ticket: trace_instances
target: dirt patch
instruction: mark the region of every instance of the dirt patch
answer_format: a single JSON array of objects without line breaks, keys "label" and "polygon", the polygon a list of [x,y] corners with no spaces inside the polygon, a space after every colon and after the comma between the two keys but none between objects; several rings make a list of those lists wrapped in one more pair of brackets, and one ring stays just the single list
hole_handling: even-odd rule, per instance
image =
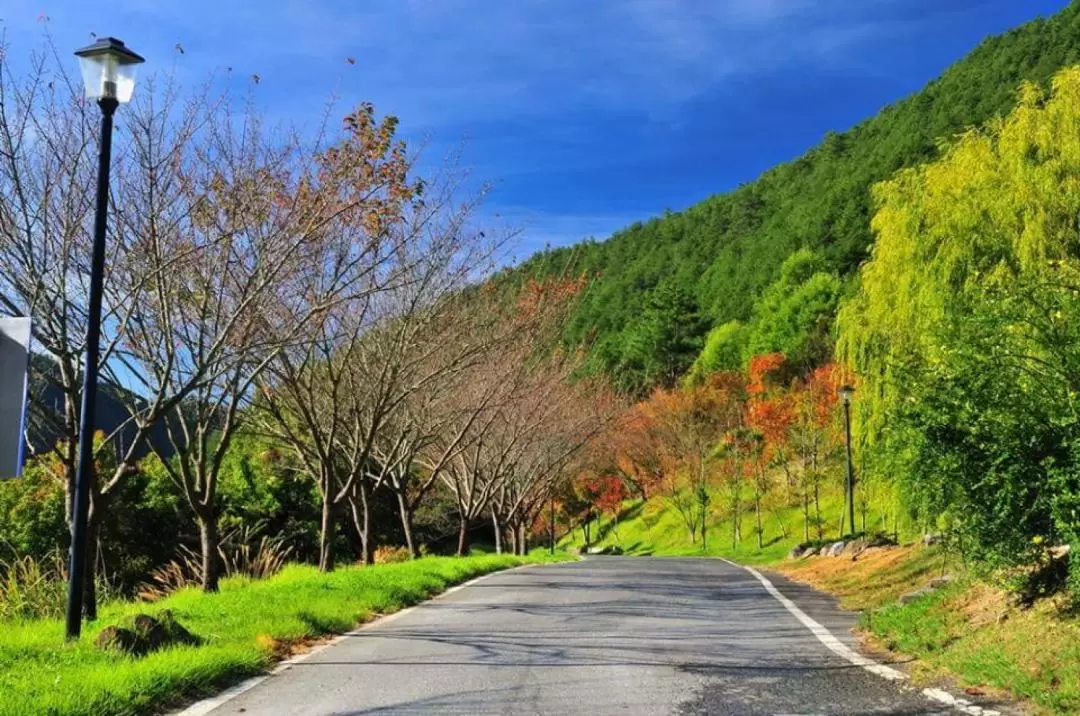
[{"label": "dirt patch", "polygon": [[776,569],[793,579],[838,595],[845,607],[853,609],[874,608],[896,600],[900,595],[924,584],[944,571],[943,567],[949,567],[941,548],[919,545],[908,545],[895,547],[870,547],[856,556],[818,557],[790,561],[775,565]]},{"label": "dirt patch", "polygon": [[963,615],[971,626],[977,628],[993,624],[999,624],[1010,617],[1010,605],[1008,595],[1003,591],[982,583],[974,583],[970,587],[949,600],[948,606]]}]

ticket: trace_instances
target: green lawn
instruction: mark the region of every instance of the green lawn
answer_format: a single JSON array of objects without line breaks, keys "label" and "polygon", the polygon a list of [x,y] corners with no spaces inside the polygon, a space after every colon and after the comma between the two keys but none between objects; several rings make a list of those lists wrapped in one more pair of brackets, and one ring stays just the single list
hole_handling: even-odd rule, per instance
[{"label": "green lawn", "polygon": [[[768,564],[785,558],[792,548],[804,540],[804,522],[801,508],[797,506],[768,509],[763,516],[763,548],[758,550],[755,531],[756,522],[752,509],[742,516],[742,538],[736,545],[733,541],[732,522],[719,504],[711,509],[708,524],[706,549],[702,550],[700,542],[692,543],[678,513],[661,497],[652,497],[646,503],[639,500],[625,502],[617,527],[613,519],[605,517],[592,523],[590,543],[594,546],[618,546],[628,555],[687,556],[704,556],[723,557],[746,564]],[[844,505],[843,495],[838,487],[822,494],[821,503],[824,539],[835,540],[840,531],[840,520]],[[560,545],[566,548],[581,548],[584,544],[584,533],[579,525],[572,532],[562,538]],[[868,511],[867,527],[872,530],[880,524],[880,512],[874,508]],[[901,529],[901,537],[909,536],[909,529]],[[817,539],[816,531],[812,530],[811,539]],[[857,526],[861,526],[861,514],[857,519]]]},{"label": "green lawn", "polygon": [[[347,567],[325,576],[309,566],[291,565],[267,581],[225,580],[219,594],[207,595],[193,589],[181,591],[155,604],[122,603],[105,606],[97,622],[85,629],[81,642],[65,645],[61,620],[0,624],[0,715],[53,714],[150,714],[214,692],[242,678],[263,672],[294,643],[345,631],[377,615],[392,612],[431,597],[454,584],[490,572],[529,562],[568,559],[565,555],[550,557],[539,549],[526,559],[505,555],[486,555],[464,558],[434,557],[406,563],[368,567]],[[153,613],[168,608],[182,625],[206,641],[199,647],[173,647],[138,659],[96,649],[92,642],[101,629],[137,613]]]}]

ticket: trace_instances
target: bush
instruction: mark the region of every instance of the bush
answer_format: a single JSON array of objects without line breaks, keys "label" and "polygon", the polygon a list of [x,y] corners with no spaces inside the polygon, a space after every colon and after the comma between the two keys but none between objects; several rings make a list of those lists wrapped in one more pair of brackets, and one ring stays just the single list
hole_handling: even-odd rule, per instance
[{"label": "bush", "polygon": [[387,564],[405,562],[411,560],[411,555],[407,547],[401,546],[391,546],[387,545],[376,548],[374,555],[374,560],[376,564]]},{"label": "bush", "polygon": [[8,562],[0,562],[0,621],[26,620],[59,616],[64,612],[66,585],[61,579],[63,568],[61,557],[57,553],[50,564],[28,555]]}]

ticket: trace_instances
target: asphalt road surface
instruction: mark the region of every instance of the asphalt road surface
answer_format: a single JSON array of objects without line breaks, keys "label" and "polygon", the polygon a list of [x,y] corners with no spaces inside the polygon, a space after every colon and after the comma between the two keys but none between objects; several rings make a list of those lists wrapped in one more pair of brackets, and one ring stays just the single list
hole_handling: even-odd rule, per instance
[{"label": "asphalt road surface", "polygon": [[[829,649],[749,572],[718,560],[598,557],[575,563],[524,568],[497,574],[358,632],[276,674],[210,712],[216,716],[243,714],[303,715],[418,714],[884,714],[894,715],[957,713],[899,682],[889,681],[851,664]],[[830,599],[798,585],[770,576],[780,592],[850,647],[854,616],[837,609]]]}]

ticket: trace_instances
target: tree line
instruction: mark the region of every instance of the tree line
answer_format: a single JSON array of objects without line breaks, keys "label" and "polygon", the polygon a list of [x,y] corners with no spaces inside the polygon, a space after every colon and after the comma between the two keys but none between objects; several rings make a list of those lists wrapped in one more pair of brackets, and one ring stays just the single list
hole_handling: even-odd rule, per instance
[{"label": "tree line", "polygon": [[[371,563],[373,495],[392,494],[409,554],[421,553],[413,535],[414,517],[436,490],[450,497],[459,522],[458,553],[467,552],[469,526],[489,512],[496,535],[511,534],[516,551],[525,550],[525,530],[571,457],[602,426],[609,401],[596,381],[568,381],[581,362],[580,351],[556,349],[557,336],[582,287],[574,280],[529,281],[511,293],[483,287],[512,234],[478,224],[475,211],[485,191],[469,193],[453,161],[421,178],[416,157],[396,135],[397,120],[361,103],[337,126],[329,111],[320,126],[299,131],[269,125],[252,100],[240,101],[211,82],[193,92],[160,74],[147,79],[119,119],[113,171],[102,324],[102,376],[124,417],[96,442],[96,477],[90,489],[89,564],[100,565],[102,526],[130,507],[128,488],[147,473],[157,475],[198,530],[199,578],[205,591],[217,590],[221,571],[222,477],[239,448],[258,436],[282,457],[290,473],[313,484],[319,505],[317,561],[324,571],[336,565],[335,533],[347,519],[360,542],[359,560]],[[35,458],[63,487],[65,520],[71,521],[88,296],[97,113],[50,51],[34,55],[29,71],[16,77],[9,63],[0,64],[0,305],[5,313],[32,317],[34,350],[29,433],[49,436],[45,454]],[[96,616],[98,570],[90,569],[85,585],[87,617]]]}]

